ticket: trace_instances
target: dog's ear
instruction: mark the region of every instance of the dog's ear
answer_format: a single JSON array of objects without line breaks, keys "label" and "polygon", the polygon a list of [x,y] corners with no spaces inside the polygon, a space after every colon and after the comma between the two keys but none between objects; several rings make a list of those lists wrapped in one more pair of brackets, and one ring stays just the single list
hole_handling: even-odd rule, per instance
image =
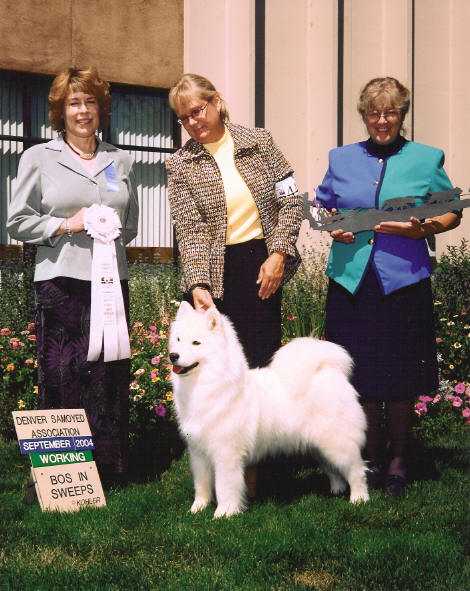
[{"label": "dog's ear", "polygon": [[208,325],[209,330],[214,331],[220,329],[221,325],[221,317],[219,312],[215,306],[212,306],[206,310],[206,317]]},{"label": "dog's ear", "polygon": [[191,313],[194,313],[194,310],[192,306],[187,302],[183,300],[180,304],[175,319],[178,320]]}]

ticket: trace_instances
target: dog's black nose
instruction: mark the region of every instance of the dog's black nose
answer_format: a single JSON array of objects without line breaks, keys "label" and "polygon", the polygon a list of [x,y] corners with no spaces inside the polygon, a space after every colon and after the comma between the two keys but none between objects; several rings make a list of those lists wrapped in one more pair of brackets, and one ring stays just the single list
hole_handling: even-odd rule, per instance
[{"label": "dog's black nose", "polygon": [[179,358],[179,354],[177,353],[170,353],[169,355],[170,361],[174,364]]}]

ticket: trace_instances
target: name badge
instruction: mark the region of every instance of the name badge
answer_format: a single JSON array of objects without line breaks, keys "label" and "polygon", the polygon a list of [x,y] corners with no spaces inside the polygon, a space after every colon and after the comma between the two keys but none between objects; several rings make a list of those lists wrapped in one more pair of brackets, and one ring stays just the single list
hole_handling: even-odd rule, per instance
[{"label": "name badge", "polygon": [[116,169],[114,163],[112,163],[104,170],[105,174],[107,186],[107,190],[115,192],[119,191],[119,180]]},{"label": "name badge", "polygon": [[275,189],[277,197],[283,197],[294,194],[298,192],[298,190],[295,179],[292,174],[290,176],[280,181],[275,184]]}]

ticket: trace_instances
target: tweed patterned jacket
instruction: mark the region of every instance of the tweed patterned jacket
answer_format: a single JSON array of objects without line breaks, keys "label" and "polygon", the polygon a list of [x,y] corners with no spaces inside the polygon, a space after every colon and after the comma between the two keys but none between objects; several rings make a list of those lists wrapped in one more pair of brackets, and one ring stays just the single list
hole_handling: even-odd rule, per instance
[{"label": "tweed patterned jacket", "polygon": [[[226,201],[222,178],[214,157],[199,143],[191,139],[166,161],[170,204],[182,263],[183,277],[182,290],[187,291],[196,284],[208,284],[214,298],[223,298],[223,280],[227,222]],[[230,123],[226,124],[234,140],[235,162],[238,170],[251,192],[258,209],[261,223],[269,254],[278,251],[287,253],[284,283],[294,274],[301,261],[295,245],[302,219],[302,201],[298,194],[278,197],[274,189],[275,183],[292,174],[293,170],[273,140],[269,131],[261,128],[250,129]]]}]

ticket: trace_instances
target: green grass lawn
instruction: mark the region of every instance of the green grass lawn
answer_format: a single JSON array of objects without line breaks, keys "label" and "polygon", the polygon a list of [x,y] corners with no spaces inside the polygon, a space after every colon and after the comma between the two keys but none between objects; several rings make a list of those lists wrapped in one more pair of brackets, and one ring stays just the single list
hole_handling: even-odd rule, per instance
[{"label": "green grass lawn", "polygon": [[344,498],[333,498],[328,494],[326,478],[310,467],[285,470],[283,476],[267,469],[261,483],[265,494],[247,513],[227,520],[212,520],[213,508],[195,516],[188,513],[192,498],[192,484],[186,457],[174,463],[158,482],[131,485],[109,492],[105,509],[87,509],[75,514],[43,514],[37,505],[27,506],[22,501],[21,485],[28,473],[27,461],[20,456],[16,444],[0,444],[0,589],[37,590],[93,589],[226,590],[242,589],[251,590],[426,590],[467,591],[470,587],[470,570],[465,558],[465,540],[468,535],[468,506],[470,475],[455,467],[445,469],[438,480],[424,479],[414,482],[405,498],[391,499],[374,490],[369,504],[353,506]]}]

